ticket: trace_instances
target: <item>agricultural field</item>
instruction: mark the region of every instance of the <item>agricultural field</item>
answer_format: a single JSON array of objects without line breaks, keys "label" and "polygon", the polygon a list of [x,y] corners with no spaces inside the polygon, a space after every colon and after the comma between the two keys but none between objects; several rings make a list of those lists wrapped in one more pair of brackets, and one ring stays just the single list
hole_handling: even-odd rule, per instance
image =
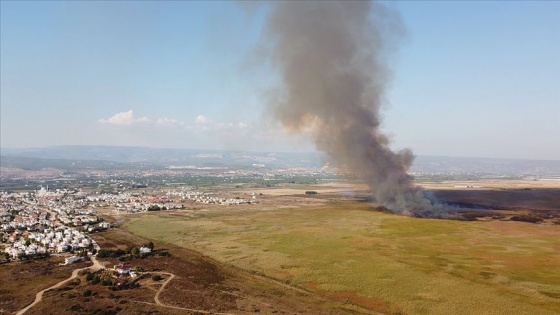
[{"label": "agricultural field", "polygon": [[327,200],[323,203],[302,207],[262,208],[258,206],[239,209],[217,209],[188,216],[178,213],[136,216],[124,226],[134,234],[161,242],[195,250],[220,262],[346,303],[387,314],[560,314],[560,225],[493,220],[487,221],[472,221],[421,219],[395,215],[373,210],[369,203],[349,200],[339,201]]}]

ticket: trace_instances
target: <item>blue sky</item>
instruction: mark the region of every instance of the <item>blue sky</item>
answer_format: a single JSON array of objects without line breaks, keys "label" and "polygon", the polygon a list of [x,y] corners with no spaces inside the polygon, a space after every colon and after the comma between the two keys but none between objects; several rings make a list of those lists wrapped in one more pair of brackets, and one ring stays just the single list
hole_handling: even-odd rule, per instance
[{"label": "blue sky", "polygon": [[[77,144],[129,145],[159,147],[301,151],[314,149],[309,135],[288,135],[267,116],[262,95],[275,76],[255,58],[267,6],[240,5],[236,2],[62,1],[1,1],[0,98],[0,146],[19,147]],[[431,155],[560,159],[560,6],[560,2],[430,2],[409,1],[386,3],[400,14],[406,29],[391,60],[393,76],[383,109],[383,130],[391,136],[395,148],[410,147],[416,154]]]}]

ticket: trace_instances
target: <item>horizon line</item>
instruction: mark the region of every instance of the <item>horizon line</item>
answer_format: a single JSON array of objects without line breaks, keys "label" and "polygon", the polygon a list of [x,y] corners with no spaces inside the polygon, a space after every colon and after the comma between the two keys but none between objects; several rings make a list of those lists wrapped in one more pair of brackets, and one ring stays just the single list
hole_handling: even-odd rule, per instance
[{"label": "horizon line", "polygon": [[[35,146],[21,147],[12,147],[0,146],[0,155],[7,156],[1,152],[3,149],[16,150],[43,149],[61,147],[95,147],[118,148],[133,148],[155,150],[201,151],[241,152],[268,153],[281,153],[304,154],[311,154],[326,155],[325,153],[317,150],[309,151],[298,151],[276,150],[264,150],[232,149],[200,148],[181,148],[159,147],[128,145],[105,145],[101,144],[97,145],[81,144],[64,144],[60,145]],[[428,157],[451,158],[455,158],[459,159],[463,158],[476,159],[512,160],[531,161],[560,161],[560,158],[526,158],[504,157],[494,157],[472,156],[450,155],[426,154],[414,154],[414,157]]]}]

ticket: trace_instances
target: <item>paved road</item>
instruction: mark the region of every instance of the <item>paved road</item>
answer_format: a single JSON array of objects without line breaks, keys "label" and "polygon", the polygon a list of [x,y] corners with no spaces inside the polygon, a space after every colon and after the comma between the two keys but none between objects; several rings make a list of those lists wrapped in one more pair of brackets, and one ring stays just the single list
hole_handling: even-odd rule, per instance
[{"label": "paved road", "polygon": [[38,303],[42,301],[43,294],[47,291],[53,289],[57,288],[61,286],[67,282],[77,277],[79,272],[82,270],[91,269],[89,270],[95,271],[104,268],[97,260],[95,256],[90,256],[91,260],[93,263],[93,265],[88,267],[80,268],[74,270],[69,278],[61,281],[54,285],[37,293],[34,302],[27,306],[23,309],[16,313],[16,315],[20,315],[25,313],[28,310]]}]

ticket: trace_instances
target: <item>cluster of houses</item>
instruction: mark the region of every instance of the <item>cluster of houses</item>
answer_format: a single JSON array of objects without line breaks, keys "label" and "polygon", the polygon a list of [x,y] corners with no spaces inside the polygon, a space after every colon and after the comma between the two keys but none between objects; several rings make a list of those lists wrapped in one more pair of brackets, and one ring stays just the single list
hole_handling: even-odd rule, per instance
[{"label": "cluster of houses", "polygon": [[9,245],[5,248],[5,252],[13,259],[18,259],[24,256],[30,256],[51,253],[62,253],[71,251],[88,250],[99,250],[99,247],[94,240],[89,237],[84,233],[70,227],[60,226],[53,230],[49,228],[39,231],[30,232],[17,230],[12,233],[8,239]]},{"label": "cluster of houses", "polygon": [[225,205],[229,206],[236,205],[257,203],[255,193],[252,194],[252,199],[250,200],[238,198],[225,198],[215,197],[212,193],[199,191],[183,190],[178,191],[175,190],[167,192],[167,196],[179,196],[182,200],[188,199],[199,203]]},{"label": "cluster of houses", "polygon": [[0,230],[1,250],[7,254],[12,260],[37,255],[68,252],[70,251],[99,249],[94,240],[87,236],[85,231],[91,231],[108,228],[109,224],[105,222],[99,222],[95,211],[86,208],[87,204],[82,198],[71,194],[65,190],[59,190],[51,192],[42,187],[40,191],[21,193],[10,193],[4,192],[0,193]]},{"label": "cluster of houses", "polygon": [[106,193],[102,194],[90,195],[86,198],[99,206],[111,207],[114,208],[114,212],[119,214],[126,213],[133,213],[149,211],[154,209],[161,210],[183,209],[182,204],[175,203],[164,197],[159,197],[148,195],[142,195],[132,194],[125,192],[119,192],[114,194],[108,194]]},{"label": "cluster of houses", "polygon": [[251,199],[231,198],[223,198],[215,196],[208,192],[186,190],[162,192],[156,195],[132,194],[124,191],[112,194],[61,189],[51,190],[42,186],[41,189],[33,192],[0,192],[0,252],[5,252],[13,259],[17,259],[27,256],[74,251],[86,249],[96,249],[96,244],[86,233],[109,228],[109,224],[98,219],[96,208],[101,207],[112,207],[117,213],[130,213],[159,210],[183,209],[183,205],[180,200],[189,200],[203,204],[234,205],[257,203],[255,193]]},{"label": "cluster of houses", "polygon": [[183,208],[182,204],[170,203],[158,203],[154,202],[150,203],[144,202],[132,202],[128,203],[119,203],[114,205],[115,207],[114,211],[117,213],[133,213],[149,211],[156,210],[166,210],[181,209]]},{"label": "cluster of houses", "polygon": [[122,264],[118,264],[120,265],[114,265],[113,270],[116,274],[117,278],[128,277],[135,278],[137,275],[136,271],[133,270],[131,266]]},{"label": "cluster of houses", "polygon": [[76,209],[70,210],[70,212],[68,208],[53,208],[53,211],[57,213],[57,219],[61,222],[66,225],[80,226],[94,224],[98,222],[98,217],[96,216],[97,212],[95,210],[83,209]]},{"label": "cluster of houses", "polygon": [[125,202],[130,202],[133,197],[130,193],[122,192],[121,192],[117,194],[110,194],[106,193],[91,195],[89,195],[85,198],[89,201],[98,203],[99,202],[116,203]]}]

